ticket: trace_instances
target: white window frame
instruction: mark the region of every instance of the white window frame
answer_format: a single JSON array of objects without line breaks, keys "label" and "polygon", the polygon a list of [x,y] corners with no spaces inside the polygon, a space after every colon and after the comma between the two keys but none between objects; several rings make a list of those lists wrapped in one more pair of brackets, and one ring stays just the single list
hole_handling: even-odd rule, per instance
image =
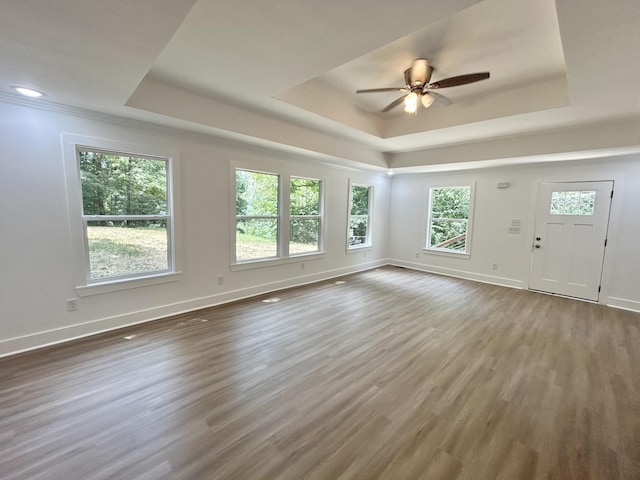
[{"label": "white window frame", "polygon": [[[292,219],[318,219],[318,247],[316,251],[305,252],[297,254],[290,254],[291,232],[290,229],[287,236],[287,255],[291,257],[297,257],[312,254],[316,254],[323,250],[323,241],[324,241],[322,233],[324,230],[324,213],[323,209],[324,187],[324,182],[320,179],[305,176],[293,175],[288,175],[288,188],[289,190],[287,198],[289,205],[289,216],[288,223],[290,228]],[[290,191],[291,185],[291,180],[294,179],[310,180],[319,182],[319,205],[318,214],[314,215],[292,215],[290,205],[291,195]]]},{"label": "white window frame", "polygon": [[[283,227],[282,214],[283,180],[282,175],[277,173],[237,167],[233,171],[234,177],[232,190],[234,194],[233,198],[234,224],[232,232],[234,240],[233,243],[233,250],[235,263],[242,264],[254,261],[261,261],[280,258],[283,253],[283,247],[281,239],[281,231]],[[277,190],[278,194],[276,208],[277,212],[275,216],[261,215],[263,216],[241,215],[234,214],[237,210],[236,201],[235,188],[237,180],[237,171],[242,171],[252,173],[275,176],[278,182]],[[236,236],[237,228],[239,219],[242,220],[276,219],[276,256],[262,257],[256,259],[237,259]]]},{"label": "white window frame", "polygon": [[[326,253],[324,249],[325,227],[324,215],[325,189],[325,179],[306,175],[278,172],[279,168],[267,169],[256,168],[241,162],[232,162],[230,171],[231,177],[230,199],[231,213],[230,243],[231,247],[231,255],[230,270],[236,271],[304,261],[308,259],[315,259],[324,258]],[[277,252],[277,257],[265,257],[253,259],[237,259],[236,232],[237,225],[236,204],[236,174],[238,170],[279,176],[278,201]],[[318,250],[314,251],[291,255],[289,251],[291,218],[290,209],[290,194],[291,178],[300,178],[320,181],[320,220]],[[308,216],[294,216],[302,219]]]},{"label": "white window frame", "polygon": [[[177,281],[182,273],[178,270],[177,220],[175,215],[179,166],[179,156],[177,152],[162,150],[146,145],[133,144],[90,137],[68,134],[62,134],[64,162],[67,185],[67,197],[72,253],[72,260],[77,296],[85,296],[106,293],[169,282]],[[167,169],[167,215],[144,215],[102,216],[84,215],[81,177],[79,161],[79,151],[87,151],[117,154],[166,161]],[[154,220],[162,219],[167,221],[167,256],[168,266],[167,270],[146,272],[96,279],[90,277],[89,252],[87,230],[87,222],[97,220]]]},{"label": "white window frame", "polygon": [[[427,189],[427,199],[426,203],[427,207],[426,235],[423,249],[425,252],[460,257],[469,258],[471,254],[471,245],[473,226],[473,219],[475,191],[475,182],[471,182],[467,184],[443,185],[432,186]],[[437,248],[430,246],[431,228],[433,219],[432,214],[432,206],[433,190],[450,189],[452,188],[470,188],[469,208],[468,213],[465,243],[465,251],[459,251],[443,248]],[[442,220],[452,220],[456,221],[461,219],[439,219]]]},{"label": "white window frame", "polygon": [[[373,210],[374,186],[370,184],[349,181],[348,198],[346,245],[347,251],[354,251],[373,247],[372,226]],[[351,222],[352,218],[361,217],[365,217],[365,215],[352,215],[353,187],[363,187],[368,188],[368,212],[366,216],[367,218],[367,235],[365,243],[354,245],[350,245],[351,229]]]}]

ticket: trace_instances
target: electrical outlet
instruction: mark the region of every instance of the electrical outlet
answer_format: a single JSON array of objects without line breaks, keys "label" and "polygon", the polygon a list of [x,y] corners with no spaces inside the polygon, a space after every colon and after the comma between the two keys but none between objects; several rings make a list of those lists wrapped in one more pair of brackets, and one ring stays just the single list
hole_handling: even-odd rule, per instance
[{"label": "electrical outlet", "polygon": [[304,270],[305,268],[305,263],[303,262],[299,265],[301,266],[301,270]]},{"label": "electrical outlet", "polygon": [[420,254],[418,251],[416,254],[416,258],[420,258]]},{"label": "electrical outlet", "polygon": [[499,269],[498,268],[498,264],[497,263],[493,263],[492,265],[492,269],[495,270]]},{"label": "electrical outlet", "polygon": [[78,306],[77,305],[77,298],[72,298],[74,299],[67,299],[66,302],[67,311],[72,312],[76,311]]},{"label": "electrical outlet", "polygon": [[221,275],[220,274],[217,278],[217,284],[219,285],[223,285],[224,281],[224,277]]}]

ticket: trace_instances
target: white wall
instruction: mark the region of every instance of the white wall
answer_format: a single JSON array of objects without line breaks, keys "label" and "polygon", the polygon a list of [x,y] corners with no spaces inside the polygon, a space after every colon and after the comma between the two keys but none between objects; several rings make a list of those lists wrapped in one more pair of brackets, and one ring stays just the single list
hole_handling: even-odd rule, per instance
[{"label": "white wall", "polygon": [[[95,115],[82,115],[69,111],[53,111],[0,102],[0,355],[192,309],[367,268],[384,263],[388,252],[387,230],[390,181],[385,174],[331,167],[280,153],[162,127]],[[78,298],[78,311],[66,312],[66,299],[77,297],[72,269],[71,238],[61,138],[62,132],[122,142],[153,145],[179,152],[181,161],[179,206],[182,274],[176,282]],[[316,177],[325,180],[326,233],[324,258],[304,261],[304,271],[299,262],[242,271],[230,271],[231,184],[230,166],[232,161],[251,162],[279,172]],[[346,236],[348,184],[349,180],[375,184],[373,249],[346,254]],[[219,275],[225,277],[223,286],[216,283]]]},{"label": "white wall", "polygon": [[[602,303],[640,310],[640,249],[640,156],[509,167],[450,173],[397,175],[391,180],[384,174],[334,167],[288,154],[138,122],[63,110],[53,111],[0,102],[0,355],[265,292],[385,264],[389,258],[396,264],[515,287],[527,288],[537,184],[544,181],[615,180],[615,191],[603,277]],[[62,132],[122,142],[153,145],[181,153],[179,208],[182,276],[175,282],[79,298],[77,312],[66,312],[66,299],[77,297],[72,269],[72,252],[61,138]],[[239,271],[230,270],[230,233],[233,208],[230,189],[232,162],[248,162],[288,174],[313,176],[326,181],[326,254],[323,259],[304,260],[305,268],[296,263]],[[463,184],[476,181],[474,230],[470,258],[464,259],[424,252],[427,193],[429,186]],[[374,184],[374,249],[352,253],[345,252],[348,187],[349,180]],[[506,232],[512,218],[522,219],[522,234],[513,236]],[[510,182],[510,189],[496,189],[496,182]],[[224,285],[216,283],[219,275],[224,276]]]},{"label": "white wall", "polygon": [[[602,159],[511,167],[504,167],[462,172],[402,175],[395,176],[392,183],[390,231],[394,233],[390,241],[390,258],[393,263],[410,267],[519,288],[527,288],[531,255],[537,187],[540,182],[615,180],[615,187],[603,275],[601,302],[609,305],[640,310],[640,252],[638,241],[640,237],[640,156],[613,159]],[[475,208],[470,258],[463,258],[423,251],[425,239],[428,188],[434,186],[463,185],[475,182]],[[508,234],[511,219],[520,219],[522,227],[520,235]],[[510,182],[509,189],[497,189],[497,182]],[[491,268],[495,262],[498,266],[497,271]]]}]

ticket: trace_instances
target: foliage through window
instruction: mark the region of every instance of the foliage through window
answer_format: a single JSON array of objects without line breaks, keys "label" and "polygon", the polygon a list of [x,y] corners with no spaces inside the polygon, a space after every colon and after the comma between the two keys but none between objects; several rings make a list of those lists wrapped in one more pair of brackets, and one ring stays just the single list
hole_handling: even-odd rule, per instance
[{"label": "foliage through window", "polygon": [[[289,256],[318,252],[321,244],[322,218],[321,180],[236,169],[236,248],[235,255],[238,262]],[[284,213],[282,206],[281,189],[288,200],[289,209]]]},{"label": "foliage through window", "polygon": [[241,170],[237,170],[236,175],[236,256],[238,260],[245,260],[274,257],[278,256],[279,198],[279,179],[278,175]]},{"label": "foliage through window", "polygon": [[290,229],[289,252],[290,255],[314,252],[319,251],[319,245],[321,226],[320,181],[312,179],[293,177],[290,180]]},{"label": "foliage through window", "polygon": [[370,226],[371,222],[371,204],[373,187],[353,184],[350,189],[349,217],[348,232],[348,249],[372,245],[371,244]]},{"label": "foliage through window", "polygon": [[128,277],[169,271],[172,267],[171,250],[171,222],[167,184],[168,172],[168,159],[154,158],[79,148],[77,152],[80,170],[84,229],[88,254],[88,279],[93,282],[107,279]]},{"label": "foliage through window", "polygon": [[594,215],[596,191],[556,191],[552,193],[550,211],[550,215]]},{"label": "foliage through window", "polygon": [[471,203],[471,186],[461,186],[459,187],[442,187],[430,189],[428,230],[427,235],[427,249],[460,253],[468,253],[469,237],[469,218]]}]

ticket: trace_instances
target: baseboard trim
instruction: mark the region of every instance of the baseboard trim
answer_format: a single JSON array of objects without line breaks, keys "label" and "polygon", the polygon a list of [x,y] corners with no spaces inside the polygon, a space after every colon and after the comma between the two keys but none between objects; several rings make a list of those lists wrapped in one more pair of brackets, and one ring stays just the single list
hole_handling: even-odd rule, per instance
[{"label": "baseboard trim", "polygon": [[640,313],[640,302],[632,300],[615,297],[607,297],[605,304],[610,307],[615,308],[636,312]]},{"label": "baseboard trim", "polygon": [[447,268],[395,259],[390,259],[388,264],[426,272],[474,281],[495,285],[518,289],[522,289],[526,286],[523,281],[502,277],[480,274],[461,270]]},{"label": "baseboard trim", "polygon": [[[0,358],[54,345],[127,327],[163,319],[173,315],[177,315],[257,296],[280,290],[319,282],[388,265],[407,268],[419,271],[511,288],[524,289],[526,285],[523,281],[418,263],[395,259],[383,259],[366,263],[254,286],[246,288],[137,311],[122,315],[114,316],[4,340],[0,341]],[[611,307],[640,313],[640,302],[616,297],[607,297],[605,304]]]},{"label": "baseboard trim", "polygon": [[0,358],[54,345],[102,333],[166,318],[173,315],[177,315],[257,296],[284,289],[296,287],[319,282],[346,275],[381,267],[390,263],[385,259],[351,266],[258,285],[251,287],[227,292],[137,311],[126,314],[104,318],[0,341]]}]

